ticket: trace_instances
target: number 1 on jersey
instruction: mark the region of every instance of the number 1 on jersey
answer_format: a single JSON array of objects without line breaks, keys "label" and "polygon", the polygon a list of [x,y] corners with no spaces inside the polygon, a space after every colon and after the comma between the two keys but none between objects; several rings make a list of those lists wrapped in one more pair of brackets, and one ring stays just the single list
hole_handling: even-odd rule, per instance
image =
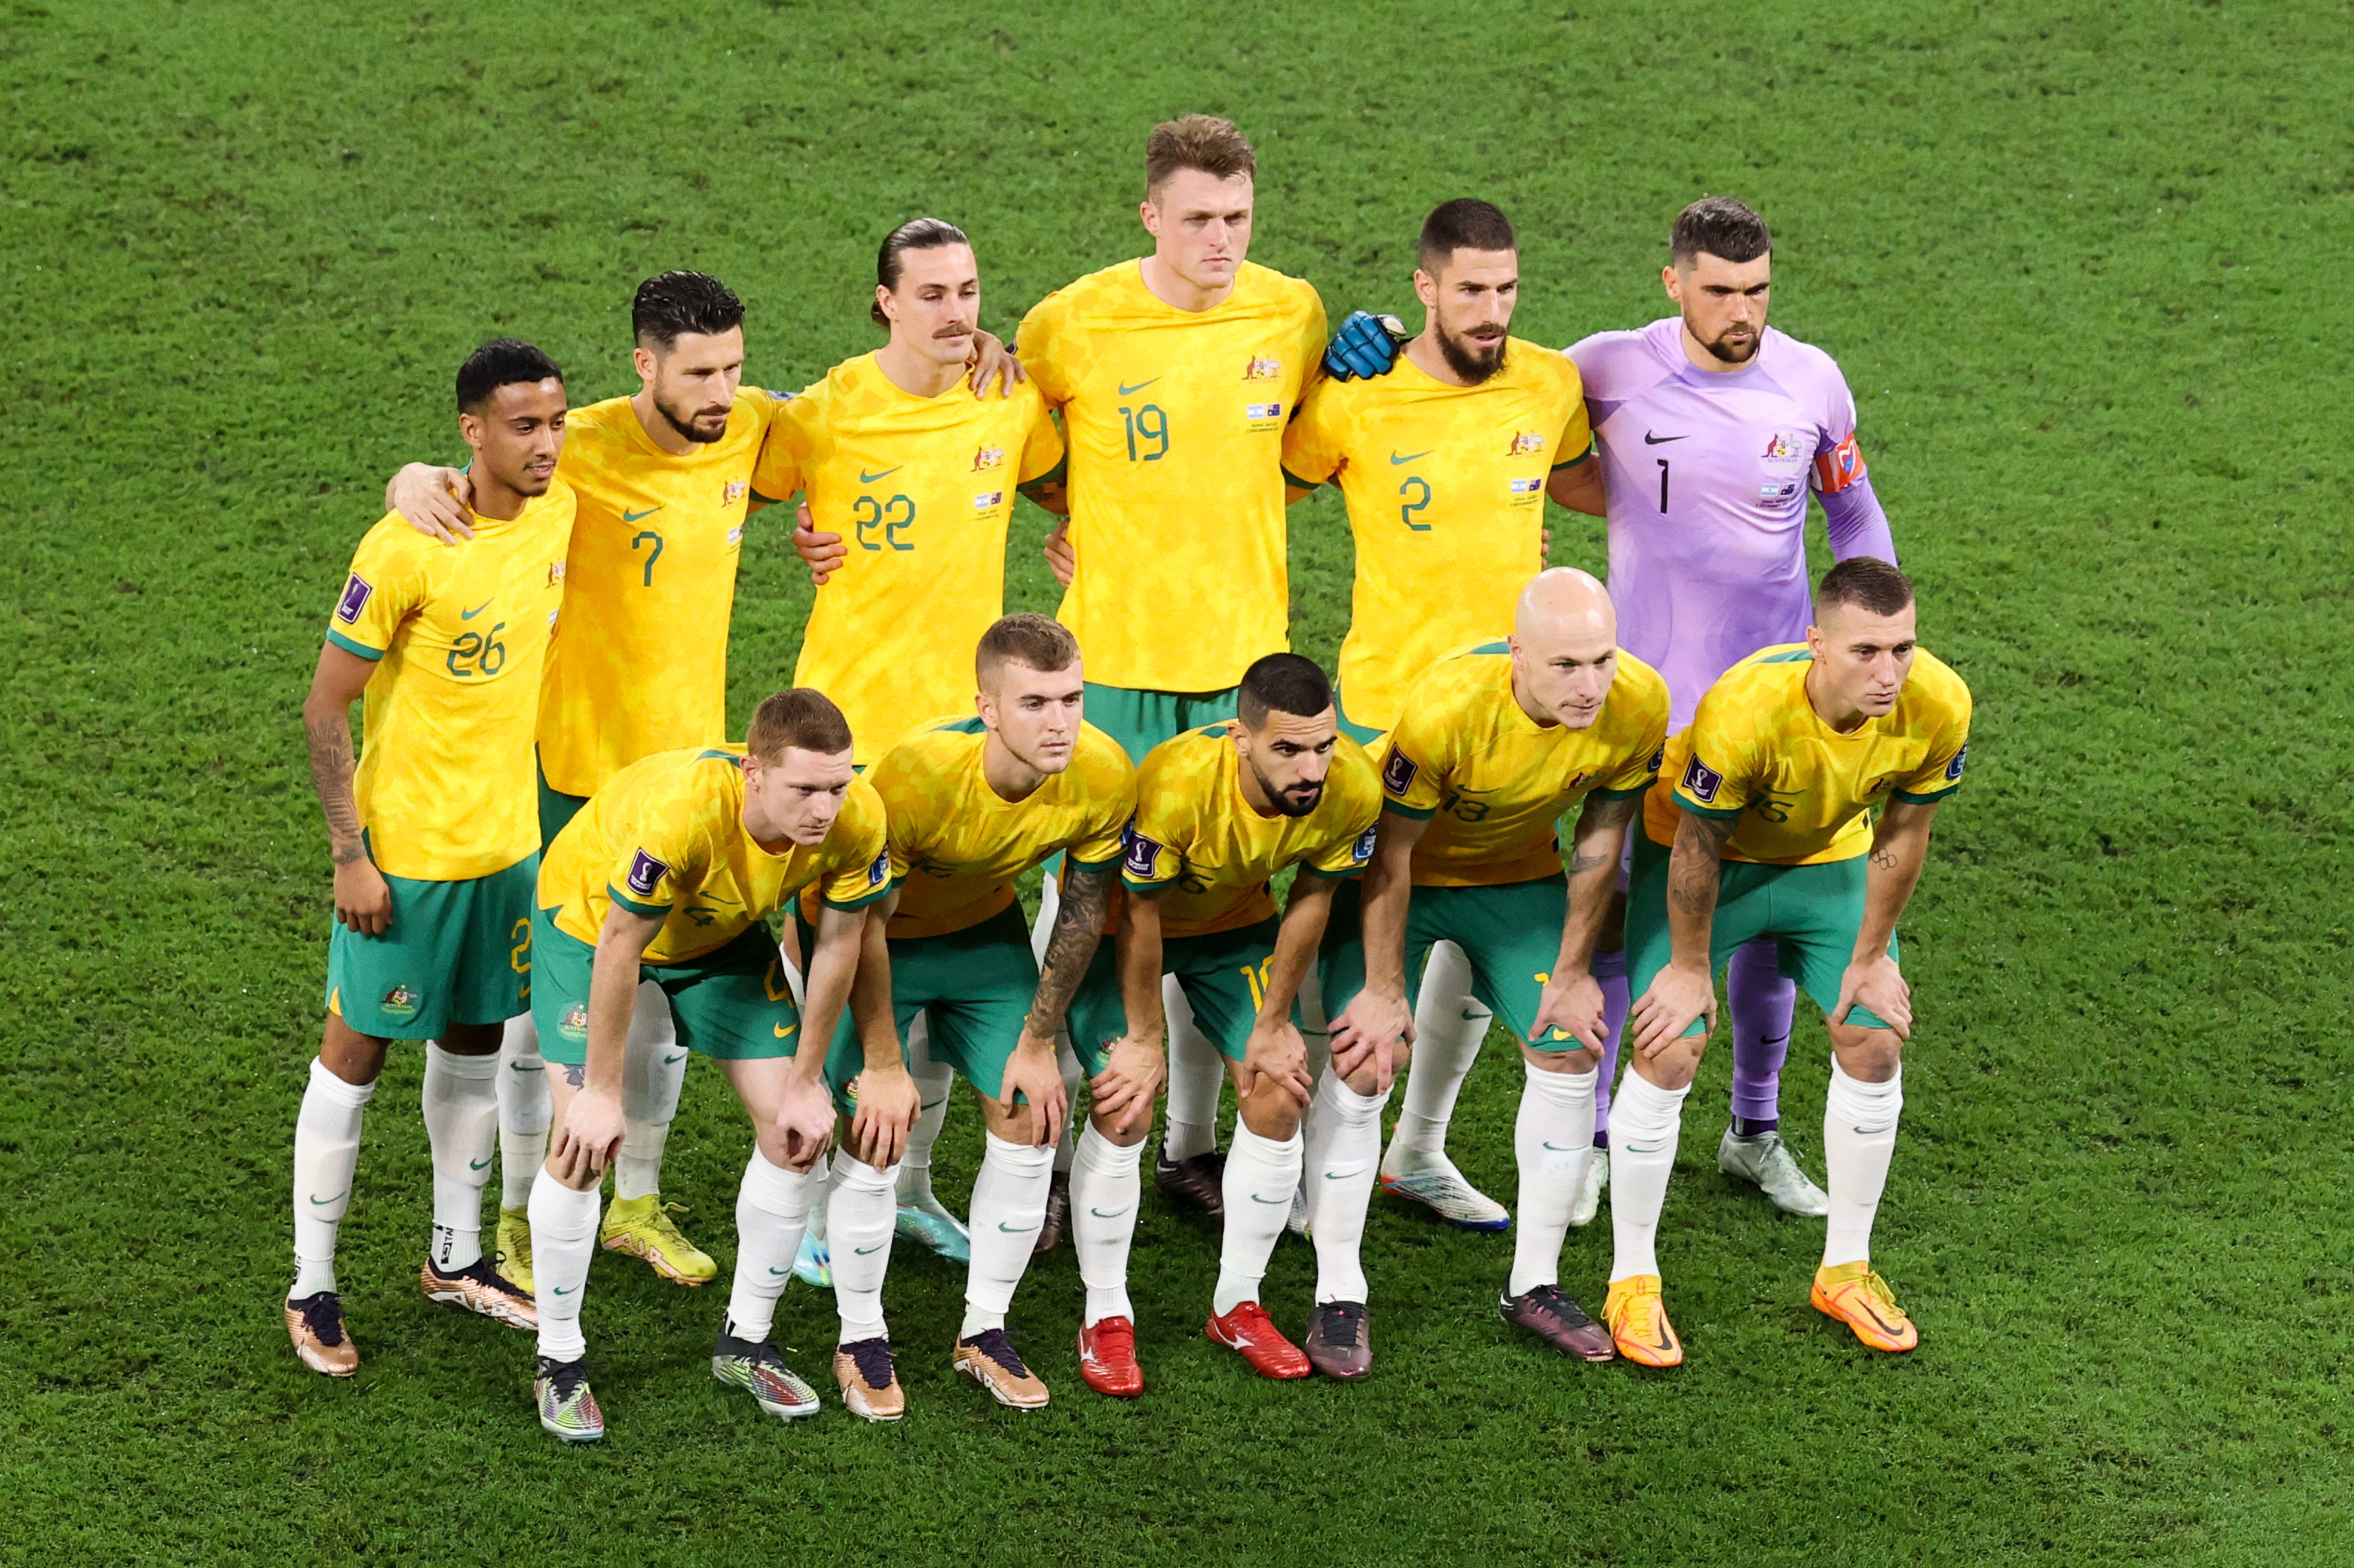
[{"label": "number 1 on jersey", "polygon": [[1664,458],[1656,460],[1660,471],[1659,510],[1662,515],[1667,512],[1669,505],[1670,480],[1670,461]]}]

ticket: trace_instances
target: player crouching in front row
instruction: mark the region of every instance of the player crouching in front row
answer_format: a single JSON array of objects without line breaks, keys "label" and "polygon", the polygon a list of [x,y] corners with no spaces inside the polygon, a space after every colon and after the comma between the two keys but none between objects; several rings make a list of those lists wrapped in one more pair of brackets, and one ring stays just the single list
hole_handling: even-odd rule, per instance
[{"label": "player crouching in front row", "polygon": [[1821,580],[1806,643],[1763,648],[1725,673],[1702,699],[1691,726],[1672,741],[1634,852],[1628,916],[1634,1053],[1613,1114],[1617,1156],[1611,1186],[1616,1251],[1606,1316],[1622,1355],[1655,1367],[1678,1364],[1682,1351],[1665,1314],[1653,1243],[1678,1139],[1681,1109],[1715,1018],[1713,974],[1735,948],[1763,937],[1776,941],[1783,964],[1824,1010],[1834,1056],[1824,1118],[1829,1197],[1826,1245],[1810,1299],[1874,1350],[1903,1352],[1917,1344],[1918,1332],[1869,1261],[1869,1236],[1891,1162],[1902,1103],[1900,1054],[1913,1025],[1909,987],[1898,968],[1895,927],[1925,865],[1934,813],[1962,780],[1972,705],[1967,687],[1950,668],[1917,646],[1912,582],[1889,563],[1857,556],[1834,566]]},{"label": "player crouching in front row", "polygon": [[[825,1178],[813,1168],[835,1129],[824,1059],[865,947],[881,947],[867,908],[890,892],[884,806],[871,785],[853,775],[851,730],[832,701],[801,687],[761,703],[743,748],[697,747],[655,754],[615,774],[548,846],[539,882],[533,1007],[543,1054],[550,1065],[555,1135],[530,1202],[534,1258],[541,1301],[536,1398],[542,1427],[567,1442],[602,1437],[603,1419],[586,1380],[579,1307],[598,1229],[599,1180],[624,1136],[620,1086],[627,1037],[639,983],[651,980],[667,993],[681,1044],[719,1062],[753,1121],[757,1140],[738,1192],[736,1281],[713,1357],[714,1373],[783,1419],[814,1414],[817,1394],[785,1365],[769,1334],[777,1303]],[[865,1051],[853,1142],[892,1161],[917,1107],[885,1011],[862,990],[852,1007]],[[823,898],[807,972],[804,1010],[796,1008],[767,921],[803,888],[815,885]]]}]

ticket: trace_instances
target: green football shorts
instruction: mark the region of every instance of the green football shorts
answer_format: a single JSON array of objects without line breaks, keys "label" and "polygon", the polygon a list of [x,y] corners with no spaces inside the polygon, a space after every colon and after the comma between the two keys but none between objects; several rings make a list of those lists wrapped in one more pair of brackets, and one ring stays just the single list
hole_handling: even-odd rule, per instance
[{"label": "green football shorts", "polygon": [[[895,1020],[904,1054],[909,1028],[918,1012],[928,1016],[929,1054],[993,1098],[1001,1094],[1006,1067],[1034,1000],[1038,971],[1019,902],[973,926],[941,936],[889,939]],[[843,1115],[854,1109],[849,1086],[864,1066],[864,1053],[846,1008],[828,1055],[827,1075]]]},{"label": "green football shorts", "polygon": [[1196,693],[1177,693],[1085,683],[1084,719],[1119,742],[1133,763],[1140,764],[1146,753],[1161,743],[1193,729],[1235,718],[1238,688]]},{"label": "green football shorts", "polygon": [[[1408,1001],[1418,1002],[1421,972],[1432,944],[1449,939],[1463,948],[1472,969],[1474,995],[1536,1051],[1556,1053],[1581,1049],[1581,1042],[1556,1029],[1542,1041],[1529,1040],[1553,966],[1558,958],[1566,910],[1566,876],[1557,875],[1498,885],[1462,887],[1417,885],[1412,889],[1405,944]],[[1336,1017],[1363,987],[1365,969],[1361,927],[1362,894],[1356,884],[1340,889],[1320,958],[1326,1017]]]},{"label": "green football shorts", "polygon": [[[1273,916],[1258,923],[1227,931],[1164,939],[1163,973],[1176,976],[1202,1032],[1229,1061],[1241,1061],[1263,999],[1280,921]],[[1067,1026],[1075,1052],[1088,1077],[1100,1073],[1108,1061],[1108,1045],[1127,1033],[1128,1022],[1119,984],[1115,942],[1108,938],[1100,944],[1067,1012]]]},{"label": "green football shorts", "polygon": [[551,842],[558,833],[588,802],[588,797],[569,795],[554,789],[546,780],[544,771],[538,769],[535,752],[538,817],[543,849]]},{"label": "green football shorts", "polygon": [[[793,1056],[799,1043],[799,1018],[774,938],[764,924],[755,924],[716,950],[684,961],[640,964],[639,979],[660,984],[669,999],[680,1045],[717,1060],[755,1060]],[[535,917],[535,975],[531,1006],[544,1059],[568,1067],[585,1065],[594,947],[555,926],[552,909],[541,908]]]},{"label": "green football shorts", "polygon": [[535,852],[516,864],[480,878],[434,882],[386,875],[392,900],[392,921],[382,936],[366,937],[335,921],[332,927],[324,1005],[360,1034],[387,1039],[437,1039],[448,1024],[496,1024],[525,1012],[531,989],[534,904],[539,858]]},{"label": "green football shorts", "polygon": [[[1766,936],[1777,940],[1779,973],[1802,984],[1827,1017],[1836,1005],[1845,969],[1853,955],[1865,909],[1866,860],[1861,855],[1827,863],[1782,866],[1721,861],[1718,897],[1712,926],[1710,968],[1712,976],[1742,944]],[[1673,954],[1666,905],[1670,849],[1653,842],[1637,827],[1627,911],[1627,948],[1631,997],[1640,998]],[[1861,1028],[1888,1028],[1887,1022],[1859,1003],[1849,1012],[1847,1023]],[[1696,1019],[1682,1037],[1705,1034],[1705,1021]],[[1896,958],[1898,944],[1893,934],[1887,952]]]}]

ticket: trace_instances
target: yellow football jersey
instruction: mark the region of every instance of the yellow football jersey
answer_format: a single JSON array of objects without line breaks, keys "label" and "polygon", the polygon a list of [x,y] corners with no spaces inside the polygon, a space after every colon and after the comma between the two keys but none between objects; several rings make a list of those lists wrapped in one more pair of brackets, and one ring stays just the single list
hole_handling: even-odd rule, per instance
[{"label": "yellow football jersey", "polygon": [[1762,649],[1728,670],[1703,696],[1691,725],[1670,740],[1659,781],[1645,802],[1644,832],[1655,843],[1672,845],[1679,810],[1739,821],[1721,853],[1728,860],[1773,864],[1811,864],[1846,860],[1867,853],[1872,842],[1868,809],[1890,797],[1916,804],[1938,800],[1958,789],[1965,771],[1972,699],[1966,683],[1949,666],[1920,649],[1893,712],[1840,735],[1814,711],[1804,688],[1812,656],[1804,643]]},{"label": "yellow football jersey", "polygon": [[1158,899],[1164,938],[1182,938],[1235,929],[1266,920],[1276,912],[1269,879],[1294,863],[1324,877],[1352,877],[1363,872],[1373,853],[1383,794],[1374,767],[1362,747],[1345,735],[1338,736],[1323,794],[1313,810],[1302,817],[1262,816],[1243,796],[1235,746],[1226,726],[1219,725],[1182,734],[1152,748],[1137,771],[1138,811],[1126,841],[1122,879],[1133,890],[1171,889]]},{"label": "yellow football jersey", "polygon": [[1132,689],[1200,693],[1233,687],[1255,658],[1286,649],[1288,604],[1281,434],[1326,347],[1326,318],[1310,283],[1246,262],[1227,300],[1205,313],[1184,312],[1158,300],[1143,283],[1140,261],[1127,261],[1080,279],[1034,306],[1018,331],[1019,355],[1050,406],[1061,409],[1069,447],[1068,494],[1076,572],[1057,615],[1079,638],[1090,682]]},{"label": "yellow football jersey", "polygon": [[1283,468],[1296,483],[1313,487],[1338,477],[1356,547],[1352,622],[1340,654],[1341,705],[1352,723],[1383,732],[1394,726],[1416,675],[1445,652],[1511,624],[1516,597],[1543,563],[1543,535],[1547,475],[1586,457],[1590,440],[1582,386],[1574,362],[1540,345],[1511,339],[1500,371],[1481,386],[1458,388],[1434,378],[1402,354],[1388,376],[1315,384],[1283,440]]},{"label": "yellow football jersey", "polygon": [[977,397],[961,382],[936,398],[915,396],[895,385],[868,354],[844,363],[781,408],[752,482],[757,497],[782,502],[804,489],[816,528],[843,535],[849,558],[816,593],[793,683],[822,690],[850,720],[858,764],[870,764],[919,722],[969,705],[974,690],[973,651],[985,630],[1002,614],[1006,535],[1016,487],[1051,472],[1063,461],[1062,440],[1034,386],[1021,383],[1010,397]]},{"label": "yellow football jersey", "polygon": [[1669,689],[1659,673],[1621,649],[1612,685],[1594,723],[1583,730],[1537,725],[1513,696],[1510,646],[1500,639],[1458,651],[1436,662],[1416,683],[1391,735],[1382,770],[1385,809],[1431,821],[1414,852],[1412,876],[1416,885],[1465,886],[1503,885],[1562,874],[1556,832],[1558,821],[1591,791],[1621,798],[1641,794],[1658,775],[1670,710]]},{"label": "yellow football jersey", "polygon": [[724,438],[682,457],[664,452],[645,433],[626,397],[571,410],[559,472],[580,496],[566,588],[569,622],[579,630],[552,655],[542,702],[538,738],[540,765],[552,789],[576,796],[591,795],[620,768],[656,752],[722,741],[726,734],[726,650],[737,571],[754,468],[779,400],[771,393],[746,386],[739,390]]},{"label": "yellow football jersey", "polygon": [[990,787],[982,769],[985,728],[978,717],[928,723],[903,737],[867,775],[885,805],[889,818],[890,870],[901,895],[887,933],[892,938],[930,937],[965,929],[996,914],[1015,901],[1015,877],[1060,851],[1074,863],[1090,867],[1116,863],[1121,854],[1122,832],[1137,805],[1135,770],[1121,747],[1102,732],[1084,725],[1071,763],[1021,802],[1007,801]]},{"label": "yellow football jersey", "polygon": [[361,541],[326,630],[328,641],[376,665],[365,692],[364,742],[354,785],[357,814],[376,866],[387,874],[417,880],[452,881],[488,875],[523,861],[539,847],[532,752],[543,672],[562,598],[577,498],[560,480],[510,521],[475,518],[473,540],[448,546],[418,532],[396,513],[378,522]]},{"label": "yellow football jersey", "polygon": [[826,903],[838,908],[855,909],[886,895],[890,885],[884,807],[871,784],[854,779],[826,839],[813,847],[790,843],[781,854],[767,849],[746,831],[742,819],[745,788],[740,748],[689,747],[648,757],[618,771],[546,849],[538,884],[538,900],[563,931],[593,945],[614,902],[641,916],[665,919],[643,958],[653,964],[687,960],[715,950],[777,911],[804,887],[816,886]]}]

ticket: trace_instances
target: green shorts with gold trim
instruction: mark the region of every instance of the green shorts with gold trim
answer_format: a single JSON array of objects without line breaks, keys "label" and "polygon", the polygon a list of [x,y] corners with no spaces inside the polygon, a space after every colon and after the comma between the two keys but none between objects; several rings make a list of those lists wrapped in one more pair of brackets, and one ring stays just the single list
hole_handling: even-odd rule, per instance
[{"label": "green shorts with gold trim", "polygon": [[[1001,1095],[1005,1071],[1034,999],[1039,974],[1019,902],[969,927],[939,936],[889,939],[893,1005],[903,1056],[910,1026],[919,1012],[928,1019],[929,1054],[992,1098]],[[826,1075],[844,1115],[854,1107],[849,1086],[864,1066],[864,1053],[846,1009],[829,1053]]]},{"label": "green shorts with gold trim", "polygon": [[535,852],[513,866],[482,877],[447,882],[386,876],[392,898],[392,922],[382,935],[370,938],[333,923],[324,1005],[359,1033],[382,1039],[437,1039],[448,1024],[495,1024],[525,1012],[531,990],[534,906],[539,858]]},{"label": "green shorts with gold trim", "polygon": [[[1854,952],[1865,912],[1866,860],[1860,855],[1842,861],[1806,865],[1769,865],[1727,860],[1720,862],[1718,898],[1711,929],[1711,974],[1722,968],[1736,948],[1761,937],[1777,942],[1779,973],[1802,984],[1826,1015],[1836,1006],[1844,972]],[[1627,946],[1630,995],[1639,998],[1673,955],[1667,911],[1667,885],[1671,850],[1652,842],[1638,825],[1635,833],[1627,915]],[[1860,1003],[1850,1009],[1846,1022],[1855,1027],[1885,1029],[1888,1023]],[[1684,1032],[1687,1038],[1706,1033],[1704,1021],[1697,1020]],[[1893,934],[1887,952],[1897,958],[1899,946]]]},{"label": "green shorts with gold trim", "polygon": [[1133,763],[1140,764],[1147,751],[1189,730],[1235,718],[1238,687],[1200,693],[1182,693],[1100,685],[1091,682],[1085,684],[1084,719],[1119,742]]},{"label": "green shorts with gold trim", "polygon": [[[793,1056],[799,1044],[800,1015],[787,981],[776,941],[764,922],[753,925],[718,948],[686,960],[640,964],[639,978],[661,985],[670,1001],[679,1044],[717,1060],[755,1060]],[[553,909],[540,908],[534,916],[535,962],[532,1010],[544,1059],[561,1065],[585,1065],[594,947],[555,926]]]},{"label": "green shorts with gold trim", "polygon": [[[1558,1030],[1547,1030],[1548,1039],[1530,1042],[1543,991],[1559,953],[1566,907],[1566,876],[1557,875],[1490,886],[1415,886],[1411,892],[1405,944],[1408,1001],[1418,1002],[1421,974],[1430,948],[1437,940],[1452,940],[1463,949],[1471,968],[1473,995],[1535,1051],[1555,1053],[1580,1049],[1580,1041]],[[1340,889],[1320,957],[1327,1018],[1337,1016],[1363,987],[1365,970],[1361,927],[1362,893],[1354,885]]]},{"label": "green shorts with gold trim", "polygon": [[[1280,921],[1273,916],[1260,922],[1226,931],[1163,939],[1163,974],[1176,976],[1200,1031],[1228,1060],[1241,1062],[1263,1000]],[[1090,1078],[1103,1070],[1108,1059],[1108,1046],[1128,1033],[1128,1022],[1120,992],[1114,939],[1101,942],[1066,1017],[1075,1054]]]}]

